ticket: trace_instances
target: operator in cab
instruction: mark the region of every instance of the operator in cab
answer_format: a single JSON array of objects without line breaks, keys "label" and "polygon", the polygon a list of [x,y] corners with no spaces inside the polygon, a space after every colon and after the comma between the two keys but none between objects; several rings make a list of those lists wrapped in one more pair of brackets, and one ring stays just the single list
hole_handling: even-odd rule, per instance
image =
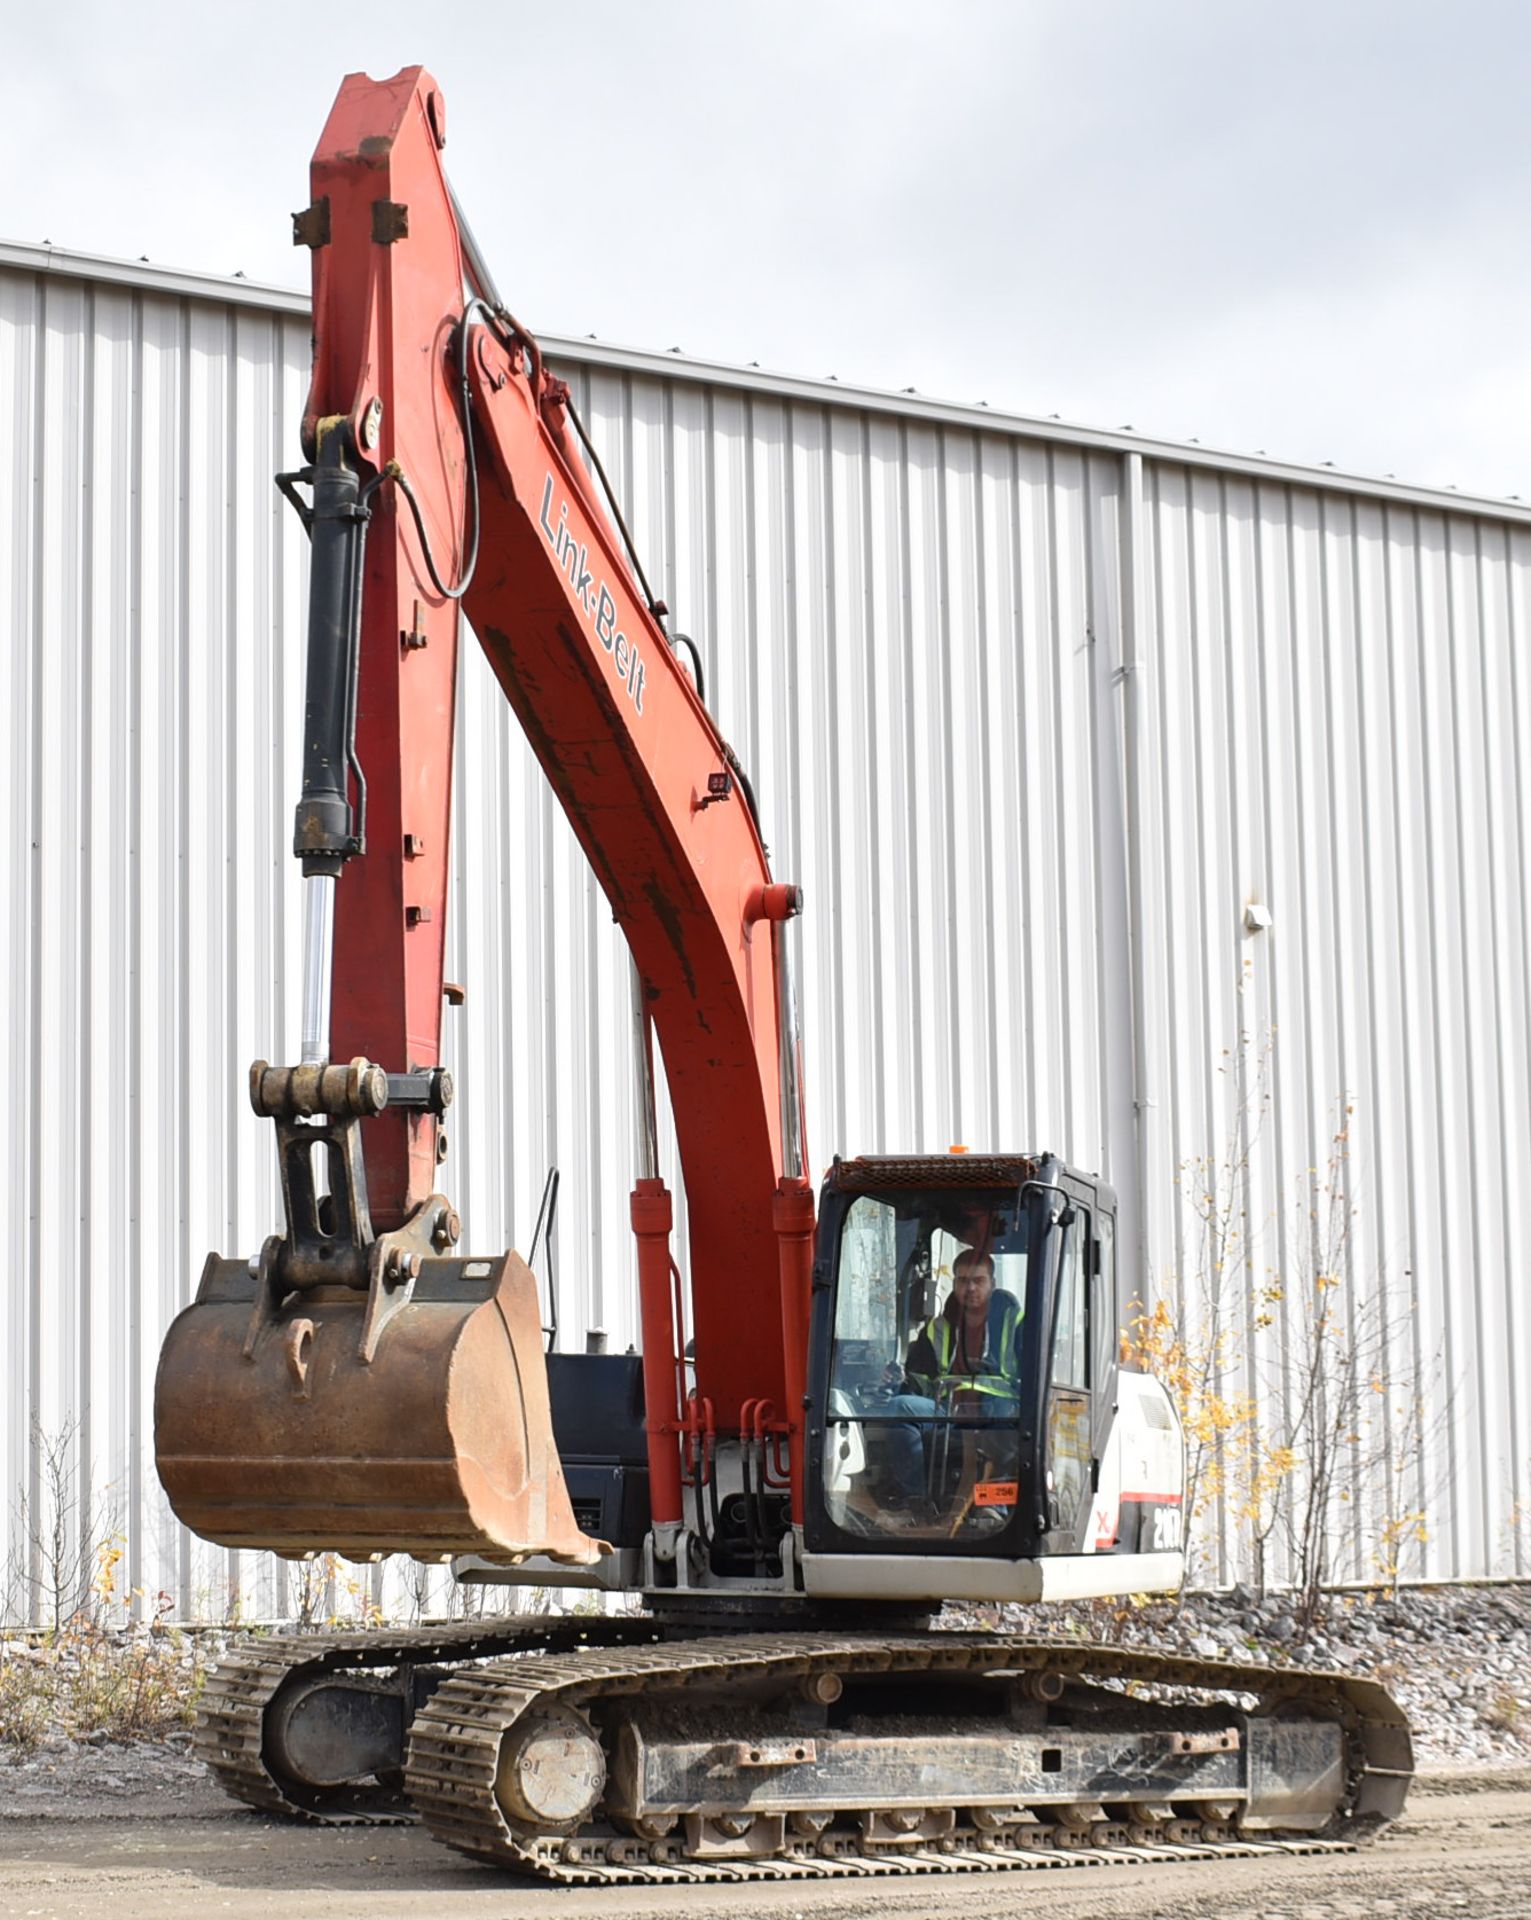
[{"label": "operator in cab", "polygon": [[991,1479],[1014,1477],[1015,1427],[1019,1404],[1021,1304],[1012,1293],[995,1287],[993,1258],[980,1243],[955,1255],[952,1290],[940,1311],[927,1321],[914,1339],[902,1368],[890,1367],[889,1385],[897,1388],[887,1410],[909,1422],[887,1428],[887,1466],[893,1494],[892,1506],[918,1519],[928,1519],[929,1498],[927,1441],[937,1424],[953,1418],[1007,1423],[998,1429],[978,1429]]}]

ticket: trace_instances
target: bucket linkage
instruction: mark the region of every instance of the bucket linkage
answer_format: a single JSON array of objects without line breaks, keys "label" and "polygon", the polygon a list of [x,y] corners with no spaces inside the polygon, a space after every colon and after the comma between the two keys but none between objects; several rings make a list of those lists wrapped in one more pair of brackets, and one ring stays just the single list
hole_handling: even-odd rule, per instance
[{"label": "bucket linkage", "polygon": [[368,1207],[361,1125],[391,1104],[444,1109],[452,1090],[444,1069],[398,1076],[361,1058],[348,1064],[251,1069],[251,1104],[276,1125],[287,1233],[269,1238],[256,1261],[207,1257],[195,1302],[178,1316],[164,1342],[155,1388],[156,1455],[160,1476],[178,1518],[209,1541],[296,1556],[328,1551],[361,1561],[397,1551],[432,1560],[469,1552],[508,1564],[535,1554],[587,1565],[607,1550],[575,1523],[554,1441],[535,1280],[515,1252],[491,1260],[456,1257],[459,1219],[447,1198],[434,1192],[393,1232],[374,1233]]}]

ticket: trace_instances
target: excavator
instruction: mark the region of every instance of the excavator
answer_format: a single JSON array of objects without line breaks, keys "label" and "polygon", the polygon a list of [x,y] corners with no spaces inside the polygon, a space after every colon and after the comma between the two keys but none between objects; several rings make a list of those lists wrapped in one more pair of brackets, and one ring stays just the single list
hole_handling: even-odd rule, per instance
[{"label": "excavator", "polygon": [[[701,657],[654,596],[570,392],[501,298],[444,175],[445,104],[431,75],[414,66],[385,81],[348,76],[323,130],[294,239],[312,252],[314,357],[298,473],[277,476],[311,539],[302,776],[294,836],[306,903],[300,1061],[251,1067],[251,1105],[275,1126],[285,1223],[252,1259],[208,1256],[195,1297],[166,1333],[155,1387],[156,1464],[174,1513],[206,1541],[283,1555],[452,1561],[460,1578],[624,1596],[620,1604],[257,1642],[226,1657],[203,1696],[197,1748],[236,1799],[320,1824],[416,1817],[445,1844],[546,1882],[735,1880],[1018,1868],[1352,1847],[1400,1812],[1413,1766],[1406,1720],[1374,1682],[941,1624],[944,1606],[1174,1592],[1183,1577],[1183,1446],[1173,1400],[1121,1340],[1127,1300],[1110,1186],[1045,1151],[836,1156],[816,1193],[810,1181],[792,960],[801,888],[772,875],[751,782],[705,703]],[[641,1352],[546,1352],[536,1277],[517,1253],[464,1257],[458,1213],[437,1185],[453,1083],[441,1057],[452,739],[460,614],[467,617],[630,947],[638,1143],[631,1199]],[[683,1284],[656,1125],[656,1043],[672,1106],[689,1233]]]}]

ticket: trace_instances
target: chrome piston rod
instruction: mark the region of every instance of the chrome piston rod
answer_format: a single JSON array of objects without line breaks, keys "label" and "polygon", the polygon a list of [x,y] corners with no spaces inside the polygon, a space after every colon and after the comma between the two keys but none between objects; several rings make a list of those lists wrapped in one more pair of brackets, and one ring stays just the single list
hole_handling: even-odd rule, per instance
[{"label": "chrome piston rod", "polygon": [[803,1122],[798,1019],[787,920],[783,919],[772,922],[777,991],[780,1120],[782,1148],[782,1172],[790,1179],[800,1179],[805,1175],[806,1159]]},{"label": "chrome piston rod", "polygon": [[329,874],[312,874],[304,881],[304,944],[301,1061],[305,1065],[328,1063],[330,1048],[330,1015],[332,986],[334,909],[336,876]]},{"label": "chrome piston rod", "polygon": [[655,1179],[660,1175],[653,1050],[653,1031],[644,984],[636,963],[630,959],[630,975],[634,1044],[634,1127],[637,1176],[641,1179]]}]

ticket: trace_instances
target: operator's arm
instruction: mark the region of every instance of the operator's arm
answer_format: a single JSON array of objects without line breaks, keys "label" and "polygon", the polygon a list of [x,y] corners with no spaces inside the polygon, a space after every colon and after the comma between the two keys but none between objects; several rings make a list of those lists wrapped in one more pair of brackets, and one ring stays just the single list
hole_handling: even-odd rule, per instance
[{"label": "operator's arm", "polygon": [[932,1397],[941,1376],[942,1368],[927,1326],[922,1327],[920,1332],[910,1346],[903,1370],[905,1387],[909,1391]]}]

